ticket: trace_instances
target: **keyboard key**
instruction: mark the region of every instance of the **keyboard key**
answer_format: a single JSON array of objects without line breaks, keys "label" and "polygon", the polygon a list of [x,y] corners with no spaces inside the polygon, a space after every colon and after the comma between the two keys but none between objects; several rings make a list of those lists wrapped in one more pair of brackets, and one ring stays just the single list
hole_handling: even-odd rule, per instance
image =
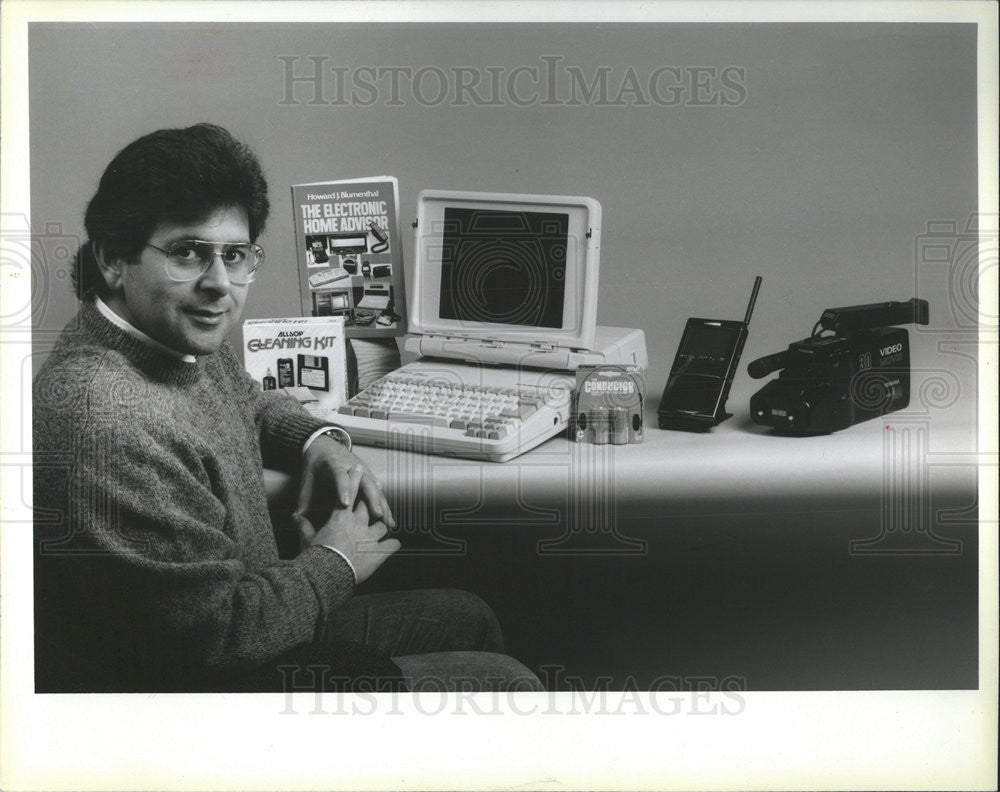
[{"label": "keyboard key", "polygon": [[448,420],[446,417],[437,415],[406,412],[389,412],[387,420],[404,423],[414,423],[446,427],[448,426]]}]

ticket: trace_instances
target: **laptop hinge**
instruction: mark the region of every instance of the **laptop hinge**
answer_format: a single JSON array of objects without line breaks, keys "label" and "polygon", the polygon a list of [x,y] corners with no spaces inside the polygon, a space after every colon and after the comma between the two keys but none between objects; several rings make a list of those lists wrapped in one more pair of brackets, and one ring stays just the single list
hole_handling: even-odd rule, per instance
[{"label": "laptop hinge", "polygon": [[527,346],[531,352],[554,352],[558,347],[555,343],[539,341],[527,343],[515,342],[492,338],[477,339],[462,337],[456,337],[445,334],[430,334],[416,335],[415,338],[421,338],[426,342],[436,342],[441,344],[460,343],[477,344],[480,348],[503,349],[513,344],[520,346]]}]

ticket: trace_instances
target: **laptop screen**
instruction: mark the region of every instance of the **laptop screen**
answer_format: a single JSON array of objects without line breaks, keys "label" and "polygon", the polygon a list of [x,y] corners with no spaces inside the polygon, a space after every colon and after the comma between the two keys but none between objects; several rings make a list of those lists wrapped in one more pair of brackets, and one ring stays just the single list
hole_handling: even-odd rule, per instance
[{"label": "laptop screen", "polygon": [[445,207],[441,254],[440,313],[441,318],[472,322],[491,322],[561,329],[565,297],[565,264],[568,230],[568,215],[563,213],[473,209]]},{"label": "laptop screen", "polygon": [[411,321],[416,332],[523,342],[542,342],[570,348],[588,348],[593,338],[596,315],[600,206],[591,198],[426,191],[419,198],[417,245]]}]

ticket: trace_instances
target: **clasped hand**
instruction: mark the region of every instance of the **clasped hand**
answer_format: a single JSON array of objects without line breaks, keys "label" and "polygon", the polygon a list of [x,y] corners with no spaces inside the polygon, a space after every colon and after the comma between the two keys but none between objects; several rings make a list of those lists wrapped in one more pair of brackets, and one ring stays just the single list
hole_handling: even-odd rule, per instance
[{"label": "clasped hand", "polygon": [[331,438],[320,437],[312,442],[304,455],[298,502],[293,518],[299,533],[302,549],[314,544],[330,546],[343,553],[352,563],[359,583],[368,578],[401,544],[395,539],[385,539],[388,530],[395,527],[395,520],[376,478],[360,459]]}]

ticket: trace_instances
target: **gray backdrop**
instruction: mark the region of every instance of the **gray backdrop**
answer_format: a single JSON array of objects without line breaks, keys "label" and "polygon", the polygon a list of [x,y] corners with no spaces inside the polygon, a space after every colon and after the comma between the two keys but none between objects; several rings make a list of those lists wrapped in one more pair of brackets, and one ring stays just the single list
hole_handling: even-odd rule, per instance
[{"label": "gray backdrop", "polygon": [[[604,213],[599,323],[644,328],[650,352],[652,382],[663,382],[688,315],[740,319],[754,274],[765,278],[744,362],[806,336],[824,307],[921,296],[930,300],[934,326],[948,330],[963,320],[954,300],[975,301],[974,289],[958,289],[949,274],[921,281],[915,246],[930,220],[966,221],[976,208],[976,31],[973,25],[850,24],[654,25],[285,24],[32,24],[30,31],[31,218],[34,234],[80,236],[83,210],[103,169],[118,148],[147,131],[208,120],[226,126],[248,141],[261,157],[272,188],[273,215],[261,241],[268,253],[267,274],[252,287],[245,318],[298,313],[290,184],[388,173],[399,178],[404,249],[411,258],[416,195],[423,188],[589,195],[601,201]],[[43,351],[74,310],[61,247],[35,277],[36,350]],[[415,95],[404,72],[395,95],[389,79],[357,67],[409,69],[421,78]],[[459,82],[478,77],[477,100],[468,90],[460,97]],[[321,82],[288,82],[320,68]],[[337,85],[338,73],[356,95],[345,100]]]}]

